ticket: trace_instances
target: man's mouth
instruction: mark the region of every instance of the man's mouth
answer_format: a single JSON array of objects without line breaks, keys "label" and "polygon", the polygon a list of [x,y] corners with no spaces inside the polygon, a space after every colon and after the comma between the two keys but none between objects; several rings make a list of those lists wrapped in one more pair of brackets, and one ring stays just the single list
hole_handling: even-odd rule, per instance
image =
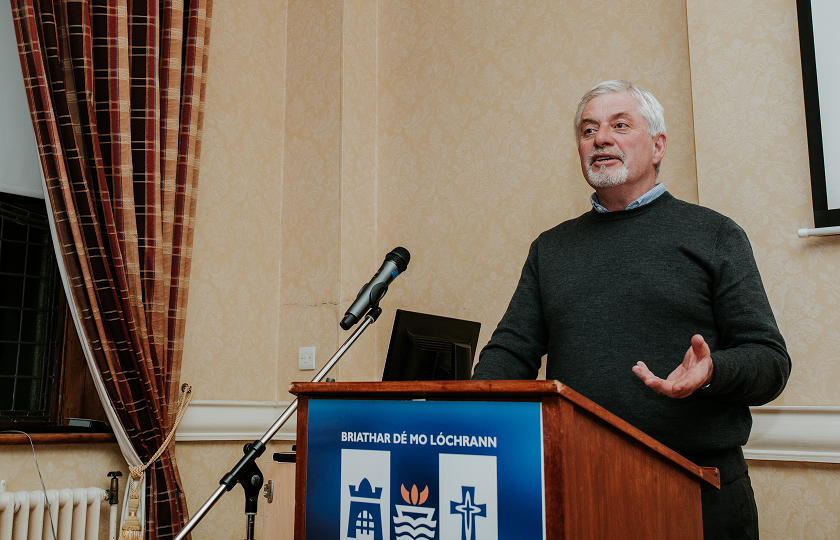
[{"label": "man's mouth", "polygon": [[610,162],[615,161],[624,162],[623,155],[624,154],[594,153],[590,155],[590,166],[604,166]]},{"label": "man's mouth", "polygon": [[592,159],[592,164],[594,164],[606,162],[614,160],[618,160],[620,161],[618,157],[610,155],[604,155],[602,156],[597,156]]}]

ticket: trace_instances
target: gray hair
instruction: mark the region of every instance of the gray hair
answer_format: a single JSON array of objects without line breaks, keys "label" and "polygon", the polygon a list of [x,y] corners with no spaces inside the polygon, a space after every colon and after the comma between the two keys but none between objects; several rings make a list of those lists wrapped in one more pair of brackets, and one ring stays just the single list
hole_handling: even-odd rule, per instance
[{"label": "gray hair", "polygon": [[[579,130],[582,113],[587,104],[593,99],[599,96],[612,93],[628,92],[638,101],[638,111],[645,121],[648,133],[651,137],[666,133],[663,107],[650,92],[642,89],[634,83],[629,81],[616,79],[599,83],[584,94],[578,105],[574,120],[574,131],[576,144],[580,144],[580,135]],[[656,164],[655,168],[657,176],[661,162]]]}]

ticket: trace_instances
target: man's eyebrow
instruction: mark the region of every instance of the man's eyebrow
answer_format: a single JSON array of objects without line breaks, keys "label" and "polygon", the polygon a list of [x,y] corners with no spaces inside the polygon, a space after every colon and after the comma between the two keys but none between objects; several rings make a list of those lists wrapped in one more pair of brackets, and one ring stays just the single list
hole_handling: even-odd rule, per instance
[{"label": "man's eyebrow", "polygon": [[614,120],[620,118],[627,117],[631,117],[632,115],[633,114],[629,111],[622,111],[612,115],[609,120]]},{"label": "man's eyebrow", "polygon": [[[623,118],[628,119],[632,116],[632,112],[628,111],[620,111],[610,116],[608,120],[611,122]],[[594,124],[596,125],[600,123],[592,118],[582,117],[578,126],[582,127],[588,124]]]},{"label": "man's eyebrow", "polygon": [[579,127],[582,130],[585,126],[593,124],[597,125],[598,122],[593,119],[587,118],[583,118],[580,120]]}]

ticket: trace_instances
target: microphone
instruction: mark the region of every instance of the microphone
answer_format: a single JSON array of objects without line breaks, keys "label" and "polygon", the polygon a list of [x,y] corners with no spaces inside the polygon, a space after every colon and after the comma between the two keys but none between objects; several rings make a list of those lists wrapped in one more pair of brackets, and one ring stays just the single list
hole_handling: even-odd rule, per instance
[{"label": "microphone", "polygon": [[396,247],[386,255],[384,262],[368,284],[362,287],[356,299],[347,311],[340,324],[341,329],[347,330],[357,323],[368,309],[377,305],[387,292],[389,284],[401,273],[405,271],[410,260],[410,253],[404,247]]}]

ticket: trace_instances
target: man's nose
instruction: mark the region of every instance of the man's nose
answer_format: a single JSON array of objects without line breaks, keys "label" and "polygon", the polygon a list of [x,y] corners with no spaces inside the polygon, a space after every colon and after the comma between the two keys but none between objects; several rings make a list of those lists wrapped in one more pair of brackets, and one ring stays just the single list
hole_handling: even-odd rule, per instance
[{"label": "man's nose", "polygon": [[611,130],[607,127],[602,127],[596,132],[594,141],[595,145],[599,147],[608,146],[614,144],[614,140],[612,136]]}]

